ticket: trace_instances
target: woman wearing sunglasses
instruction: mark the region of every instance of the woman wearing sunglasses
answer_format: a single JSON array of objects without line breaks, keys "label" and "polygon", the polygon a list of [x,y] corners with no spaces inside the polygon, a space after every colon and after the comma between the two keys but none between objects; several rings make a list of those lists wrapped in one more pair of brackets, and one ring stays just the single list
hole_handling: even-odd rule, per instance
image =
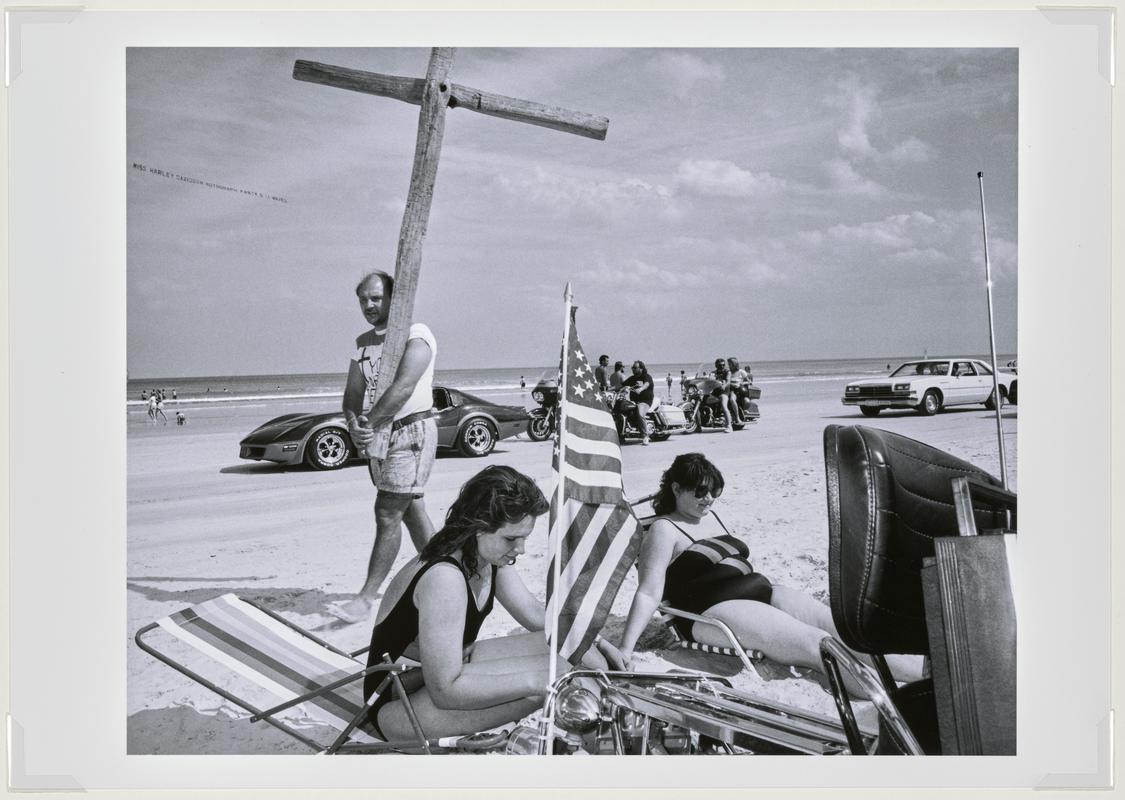
[{"label": "woman wearing sunglasses", "polygon": [[[800,591],[774,584],[753,569],[746,544],[731,533],[711,507],[725,488],[722,473],[700,453],[679,454],[664,474],[652,506],[658,515],[645,534],[638,559],[638,588],[632,601],[619,650],[627,663],[631,661],[637,641],[660,601],[680,610],[720,619],[733,631],[743,648],[757,650],[779,663],[823,670],[818,646],[825,636],[838,636],[829,607]],[[703,644],[730,646],[717,627],[677,617],[673,622],[684,637]],[[905,678],[919,676],[920,661],[909,657],[893,656],[887,660],[893,672]],[[850,691],[859,689],[845,676]]]}]

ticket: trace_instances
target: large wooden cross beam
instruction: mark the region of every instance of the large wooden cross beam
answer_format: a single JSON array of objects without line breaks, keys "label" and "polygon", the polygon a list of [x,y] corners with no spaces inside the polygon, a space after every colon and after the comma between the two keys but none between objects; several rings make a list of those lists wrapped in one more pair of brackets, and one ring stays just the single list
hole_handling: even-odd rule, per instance
[{"label": "large wooden cross beam", "polygon": [[[433,47],[425,79],[416,79],[373,73],[301,60],[295,62],[293,73],[295,79],[396,99],[421,106],[412,174],[399,238],[395,269],[395,281],[375,396],[380,397],[393,378],[406,345],[420,270],[422,246],[427,227],[443,134],[446,108],[463,108],[492,116],[536,125],[601,140],[607,135],[608,119],[583,113],[489,93],[451,83],[448,79],[455,49]],[[368,457],[384,458],[389,444],[390,425],[377,429],[374,441],[367,448]]]}]

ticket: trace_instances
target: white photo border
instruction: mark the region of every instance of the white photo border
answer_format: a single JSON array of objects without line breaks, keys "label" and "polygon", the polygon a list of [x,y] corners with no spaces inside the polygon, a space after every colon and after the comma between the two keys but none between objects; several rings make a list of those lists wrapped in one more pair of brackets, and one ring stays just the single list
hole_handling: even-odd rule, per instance
[{"label": "white photo border", "polygon": [[[432,759],[425,762],[425,786],[447,790],[495,787],[588,788],[947,787],[1096,788],[1112,782],[1111,621],[1111,542],[1111,301],[1110,201],[1120,196],[1120,174],[1111,176],[1112,10],[1038,10],[1026,6],[996,11],[531,11],[342,11],[6,10],[9,262],[9,537],[10,611],[9,783],[13,789],[192,788],[418,788],[417,761],[408,756],[336,759],[217,756],[127,756],[125,745],[125,572],[125,428],[120,399],[125,382],[125,48],[137,46],[456,46],[1019,47],[1019,225],[1020,489],[1023,496],[1017,591],[1019,626],[1019,755],[1010,758],[824,759],[712,759],[696,769],[670,759],[597,758],[575,770],[570,759]],[[78,343],[86,359],[61,371],[55,353]],[[81,387],[82,429],[47,421],[75,419],[75,387]],[[1062,364],[1080,386],[1059,397]]]}]

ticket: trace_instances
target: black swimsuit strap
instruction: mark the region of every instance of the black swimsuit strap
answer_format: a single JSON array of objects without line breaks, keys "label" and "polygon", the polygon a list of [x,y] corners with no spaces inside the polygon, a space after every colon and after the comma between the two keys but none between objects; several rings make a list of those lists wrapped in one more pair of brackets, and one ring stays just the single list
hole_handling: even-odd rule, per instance
[{"label": "black swimsuit strap", "polygon": [[[668,517],[662,517],[687,537],[694,545],[698,541]],[[719,516],[712,510],[710,513],[720,525],[726,535],[731,535]]]},{"label": "black swimsuit strap", "polygon": [[721,519],[717,514],[717,513],[712,510],[710,513],[714,516],[716,520],[720,525],[724,531],[728,536],[731,535],[729,531],[723,523]]},{"label": "black swimsuit strap", "polygon": [[663,519],[669,522],[675,528],[686,536],[693,544],[697,541],[686,531],[678,525],[668,517],[663,517]]}]

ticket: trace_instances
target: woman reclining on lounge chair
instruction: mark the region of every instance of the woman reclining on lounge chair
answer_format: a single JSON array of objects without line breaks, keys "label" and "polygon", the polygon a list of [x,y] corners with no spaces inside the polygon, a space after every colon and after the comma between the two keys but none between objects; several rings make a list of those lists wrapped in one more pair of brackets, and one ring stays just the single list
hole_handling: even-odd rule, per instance
[{"label": "woman reclining on lounge chair", "polygon": [[[711,508],[725,487],[721,472],[700,453],[679,454],[664,475],[652,505],[658,516],[644,536],[638,561],[638,589],[634,595],[621,642],[621,656],[629,664],[639,637],[661,600],[674,608],[719,619],[730,627],[744,648],[760,651],[779,663],[823,670],[819,649],[820,640],[829,635],[839,638],[829,607],[806,594],[783,586],[774,586],[749,563],[749,548],[729,531]],[[722,647],[729,644],[717,627],[677,617],[674,623],[686,639]],[[890,656],[887,661],[896,677],[904,680],[920,678],[921,658],[907,656]],[[845,674],[848,691],[859,692],[859,686]]]},{"label": "woman reclining on lounge chair", "polygon": [[[417,555],[399,571],[388,586],[372,634],[368,665],[381,663],[385,653],[394,661],[404,656],[420,662],[422,667],[402,674],[412,707],[428,737],[467,735],[518,720],[541,707],[548,683],[549,656],[543,632],[545,611],[512,568],[538,518],[549,509],[545,497],[530,478],[506,466],[491,466],[469,479],[450,508],[443,526]],[[403,704],[388,687],[374,702],[368,718],[385,739],[409,737],[413,730]],[[482,623],[492,609],[495,598],[530,632],[476,641]],[[598,669],[608,666],[603,654],[591,648],[584,664]],[[365,680],[364,695],[370,698],[383,679],[376,673]],[[620,658],[614,647],[600,642],[605,654]],[[570,670],[569,664],[559,659],[558,675]]]}]

